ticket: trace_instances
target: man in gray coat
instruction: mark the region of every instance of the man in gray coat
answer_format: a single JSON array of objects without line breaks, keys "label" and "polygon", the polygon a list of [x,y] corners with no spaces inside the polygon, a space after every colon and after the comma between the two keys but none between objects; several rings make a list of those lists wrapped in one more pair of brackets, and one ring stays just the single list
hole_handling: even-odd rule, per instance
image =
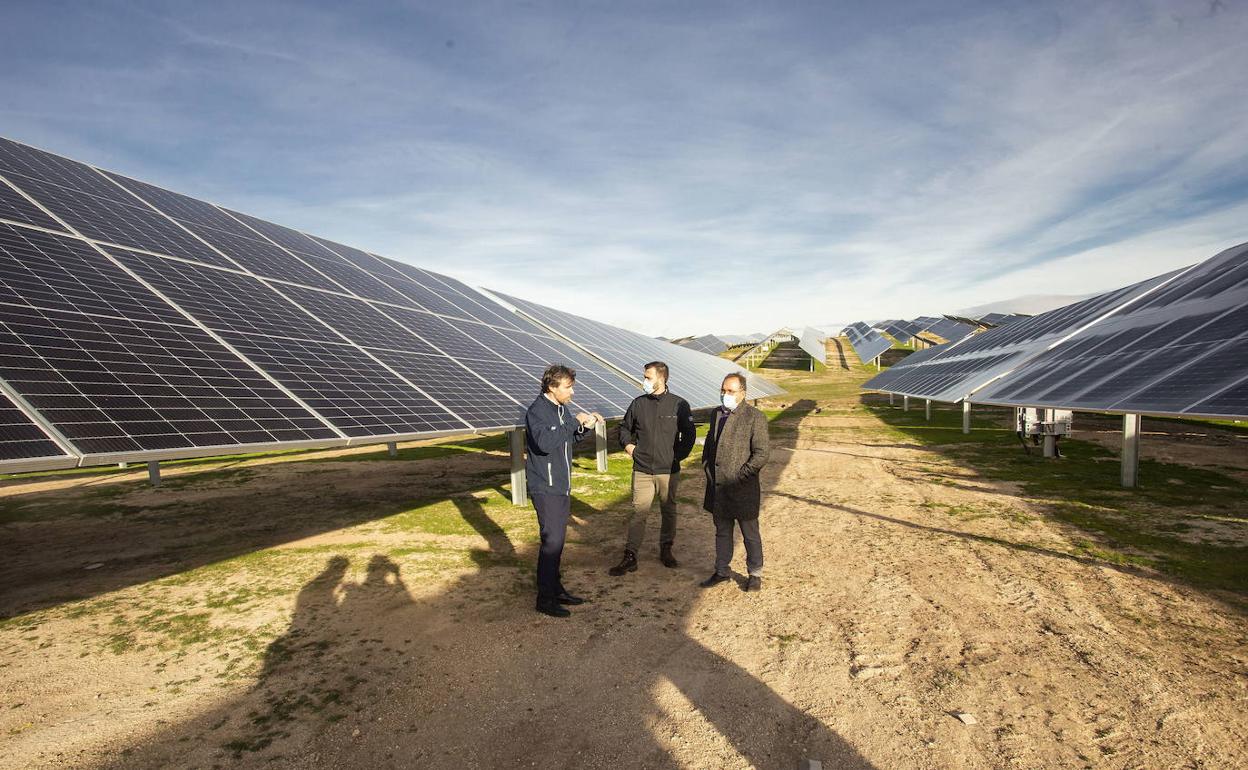
[{"label": "man in gray coat", "polygon": [[716,561],[714,573],[699,584],[706,589],[729,580],[731,576],[730,566],[734,550],[734,524],[740,528],[745,548],[748,575],[745,591],[760,591],[763,553],[759,527],[761,501],[760,472],[768,460],[769,450],[768,421],[763,413],[746,403],[746,378],[737,372],[724,377],[721,389],[721,406],[714,411],[704,446],[702,463],[707,480],[703,507],[712,514],[716,530]]}]

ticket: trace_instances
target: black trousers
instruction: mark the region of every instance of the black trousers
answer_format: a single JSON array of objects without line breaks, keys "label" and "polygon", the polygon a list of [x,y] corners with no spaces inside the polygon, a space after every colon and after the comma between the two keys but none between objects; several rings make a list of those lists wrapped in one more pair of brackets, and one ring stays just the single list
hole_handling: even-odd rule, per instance
[{"label": "black trousers", "polygon": [[561,581],[560,566],[562,553],[566,538],[567,525],[570,515],[570,495],[533,494],[532,498],[539,522],[540,546],[537,564],[537,586],[539,603],[548,603],[556,601],[556,597],[564,590]]},{"label": "black trousers", "polygon": [[734,525],[740,529],[745,548],[747,572],[751,576],[761,576],[763,567],[763,547],[760,532],[759,519],[741,520],[725,517],[713,516],[716,533],[715,537],[716,555],[715,572],[722,576],[731,576],[730,566],[734,552]]}]

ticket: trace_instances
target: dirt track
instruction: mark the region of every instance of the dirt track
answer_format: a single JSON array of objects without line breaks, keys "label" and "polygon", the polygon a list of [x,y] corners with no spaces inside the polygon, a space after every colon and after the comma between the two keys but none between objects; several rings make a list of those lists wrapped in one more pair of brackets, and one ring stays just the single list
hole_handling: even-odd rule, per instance
[{"label": "dirt track", "polygon": [[[364,519],[330,531],[311,522],[299,538],[276,538],[300,558],[250,564],[189,584],[177,584],[178,567],[154,568],[162,601],[209,614],[203,635],[179,647],[143,646],[107,651],[110,613],[86,608],[155,590],[132,577],[103,581],[75,616],[32,585],[5,600],[47,607],[0,625],[0,661],[6,707],[0,711],[0,767],[197,766],[795,768],[801,758],[821,759],[828,768],[1248,767],[1248,623],[1241,598],[1079,556],[1068,546],[1073,534],[1002,484],[987,482],[939,450],[872,437],[873,417],[847,401],[826,401],[820,414],[793,415],[799,431],[778,430],[773,461],[764,474],[765,591],[748,595],[731,583],[704,592],[694,587],[712,564],[712,528],[693,502],[702,496],[698,473],[686,471],[676,571],[658,565],[652,530],[640,571],[620,580],[605,575],[620,546],[623,506],[579,515],[565,555],[565,582],[593,599],[564,622],[533,614],[528,581],[535,532],[522,516],[502,521],[480,502],[496,479],[457,492],[457,478],[484,478],[506,465],[497,453],[413,462],[400,479],[388,463],[328,464],[315,476],[285,462],[246,482],[254,502],[264,487],[298,495],[287,514],[331,493],[365,495],[370,483],[399,494],[403,483],[435,475],[471,528],[466,534],[396,532]],[[98,533],[98,522],[6,526],[21,564],[43,563],[46,583],[58,580],[58,554],[34,554],[79,526]],[[212,592],[240,586],[273,589],[228,618]],[[198,494],[225,507],[244,504],[230,485]],[[238,645],[261,644],[253,666],[239,664]],[[190,534],[189,550],[220,526]]]}]

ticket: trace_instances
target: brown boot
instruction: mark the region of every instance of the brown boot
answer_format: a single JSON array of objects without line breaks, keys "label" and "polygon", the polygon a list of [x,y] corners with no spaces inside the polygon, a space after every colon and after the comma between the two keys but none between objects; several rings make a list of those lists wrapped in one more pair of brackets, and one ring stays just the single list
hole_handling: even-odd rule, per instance
[{"label": "brown boot", "polygon": [[660,558],[662,564],[668,568],[675,568],[679,566],[679,563],[673,555],[671,544],[661,545]]},{"label": "brown boot", "polygon": [[609,569],[609,575],[618,577],[630,572],[636,571],[638,567],[637,563],[636,554],[630,550],[625,550],[623,558],[619,564]]}]

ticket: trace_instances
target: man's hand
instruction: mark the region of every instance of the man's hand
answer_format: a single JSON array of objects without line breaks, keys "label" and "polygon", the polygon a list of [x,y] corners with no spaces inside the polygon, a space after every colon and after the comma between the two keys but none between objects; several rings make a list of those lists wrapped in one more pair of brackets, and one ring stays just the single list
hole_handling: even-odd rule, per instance
[{"label": "man's hand", "polygon": [[636,445],[635,444],[629,444],[624,447],[626,452],[632,458]]},{"label": "man's hand", "polygon": [[596,422],[603,423],[605,424],[606,421],[604,416],[597,412],[593,412],[592,415]]},{"label": "man's hand", "polygon": [[595,423],[595,417],[588,413],[582,412],[575,415],[576,420],[578,421],[583,428],[587,428],[592,427]]}]

